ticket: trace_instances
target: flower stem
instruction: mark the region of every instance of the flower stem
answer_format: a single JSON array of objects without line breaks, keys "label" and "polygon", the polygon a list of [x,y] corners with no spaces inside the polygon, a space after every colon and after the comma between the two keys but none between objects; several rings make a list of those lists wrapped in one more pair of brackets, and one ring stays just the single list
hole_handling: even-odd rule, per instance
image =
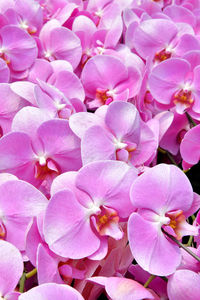
[{"label": "flower stem", "polygon": [[19,292],[22,293],[24,292],[24,288],[26,279],[26,275],[27,274],[23,273],[20,279],[19,286]]},{"label": "flower stem", "polygon": [[156,276],[157,275],[150,275],[150,276],[146,282],[145,281],[144,287],[147,288],[148,286],[153,280]]},{"label": "flower stem", "polygon": [[169,234],[165,231],[162,229],[163,233],[173,241],[179,246],[183,249],[194,258],[199,262],[200,262],[200,257],[199,257],[193,252],[185,246],[174,237],[173,236]]},{"label": "flower stem", "polygon": [[158,151],[163,154],[166,154],[167,151],[160,147],[158,147]]},{"label": "flower stem", "polygon": [[167,156],[171,163],[177,166],[178,168],[178,166],[170,152],[160,147],[158,147],[158,151],[163,154],[167,155]]},{"label": "flower stem", "polygon": [[186,112],[186,115],[188,120],[190,124],[190,127],[195,127],[197,125],[189,114]]},{"label": "flower stem", "polygon": [[26,279],[30,278],[36,274],[37,274],[37,270],[35,267],[33,270],[25,274],[26,278]]},{"label": "flower stem", "polygon": [[166,153],[168,158],[172,164],[176,165],[178,168],[178,166],[173,157],[174,156],[170,155],[172,154],[167,151]]},{"label": "flower stem", "polygon": [[187,244],[188,247],[191,247],[193,240],[193,236],[190,236]]},{"label": "flower stem", "polygon": [[166,277],[162,276],[159,277],[166,282],[168,282],[168,279]]}]

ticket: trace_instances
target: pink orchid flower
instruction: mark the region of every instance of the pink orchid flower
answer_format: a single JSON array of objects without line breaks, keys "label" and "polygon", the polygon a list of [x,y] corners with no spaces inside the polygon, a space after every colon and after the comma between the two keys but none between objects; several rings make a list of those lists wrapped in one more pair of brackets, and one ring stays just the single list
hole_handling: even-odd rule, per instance
[{"label": "pink orchid flower", "polygon": [[[123,231],[120,227],[119,222],[127,218],[133,209],[130,203],[129,196],[129,188],[131,183],[137,176],[137,171],[126,164],[122,162],[112,161],[102,161],[89,164],[80,169],[78,173],[71,174],[65,173],[56,181],[58,186],[62,186],[63,190],[58,189],[51,199],[47,208],[44,223],[44,235],[47,243],[52,251],[61,256],[76,259],[87,257],[98,260],[104,258],[108,250],[108,238],[111,237],[119,241],[123,236]],[[77,245],[81,244],[81,248]]]},{"label": "pink orchid flower", "polygon": [[111,55],[118,56],[118,53],[114,50],[118,44],[121,34],[121,32],[116,27],[117,34],[115,34],[108,29],[98,29],[90,18],[82,15],[75,18],[72,29],[80,39],[83,51],[81,62],[81,67],[83,68],[87,61],[92,57],[96,55]]},{"label": "pink orchid flower", "polygon": [[[25,71],[32,65],[35,60],[37,56],[38,52],[35,40],[26,32],[18,27],[13,25],[7,25],[0,29],[1,42],[0,49],[0,57],[5,60],[9,67],[13,72]],[[23,60],[23,64],[21,63]]]},{"label": "pink orchid flower", "polygon": [[[132,37],[132,42],[137,52],[141,57],[145,59],[149,56],[157,63],[168,59],[173,56],[177,56],[181,57],[189,51],[194,50],[200,50],[200,44],[198,40],[194,35],[192,27],[188,25],[184,27],[181,22],[181,26],[179,26],[172,21],[167,19],[150,19],[142,22],[135,30]],[[130,34],[129,36],[130,40],[131,38]]]},{"label": "pink orchid flower", "polygon": [[155,67],[150,75],[149,80],[149,89],[152,95],[155,99],[161,109],[167,109],[175,107],[177,113],[182,114],[186,111],[193,117],[196,119],[199,119],[200,110],[199,101],[200,90],[199,83],[199,74],[200,70],[199,66],[200,60],[200,51],[191,51],[186,54],[183,58],[172,58],[161,63]]},{"label": "pink orchid flower", "polygon": [[138,82],[140,82],[141,76],[137,69],[133,67],[130,71],[121,60],[113,56],[103,55],[97,55],[88,60],[88,61],[83,69],[81,77],[82,82],[85,89],[86,96],[91,99],[88,104],[90,108],[96,108],[102,105],[107,104],[107,105],[113,101],[126,101],[130,98],[137,94],[138,90]]},{"label": "pink orchid flower", "polygon": [[28,81],[19,81],[11,83],[11,88],[14,93],[30,102],[33,105],[43,110],[52,118],[59,118],[68,119],[70,115],[78,111],[84,111],[86,110],[85,106],[83,102],[85,98],[84,90],[80,80],[73,72],[71,64],[66,61],[58,60],[51,62],[41,59],[37,59],[35,63],[32,67],[29,72]]},{"label": "pink orchid flower", "polygon": [[61,26],[57,20],[54,19],[46,23],[45,23],[40,32],[38,46],[39,44],[39,56],[48,60],[51,61],[58,59],[62,59],[70,62],[74,69],[78,66],[81,58],[82,52],[81,44],[79,38],[70,30],[65,27]]},{"label": "pink orchid flower", "polygon": [[77,170],[81,167],[80,148],[80,144],[78,139],[70,129],[67,120],[55,119],[48,121],[49,117],[37,108],[31,107],[26,107],[18,112],[13,120],[12,131],[0,139],[0,158],[1,156],[0,170],[5,172],[6,170],[18,176],[19,178],[27,181],[42,189],[48,194],[49,187],[54,177],[63,172],[70,170]]},{"label": "pink orchid flower", "polygon": [[173,273],[179,265],[181,261],[181,253],[179,247],[166,237],[162,230],[163,230],[180,240],[185,235],[198,235],[198,228],[187,223],[186,218],[192,214],[199,208],[199,198],[193,193],[191,185],[185,174],[178,168],[172,165],[160,164],[146,171],[135,180],[131,188],[130,195],[133,206],[137,208],[137,212],[134,212],[130,217],[128,223],[128,233],[131,250],[135,259],[142,268],[152,274],[163,276],[169,275]]},{"label": "pink orchid flower", "polygon": [[157,147],[157,134],[152,131],[150,126],[142,121],[141,121],[137,110],[133,104],[124,102],[112,102],[109,106],[105,106],[98,109],[95,114],[87,113],[77,113],[70,117],[69,124],[74,133],[81,138],[81,153],[83,164],[86,164],[90,162],[105,159],[120,160],[131,164],[137,166],[150,163],[155,155]]},{"label": "pink orchid flower", "polygon": [[13,5],[10,5],[7,9],[3,14],[3,15],[6,19],[8,25],[15,25],[31,34],[38,34],[42,26],[43,22],[43,15],[41,6],[35,1],[33,0],[28,1],[24,0],[15,0]]},{"label": "pink orchid flower", "polygon": [[[77,112],[86,110],[84,103],[79,99],[81,98],[83,99],[84,92],[78,78],[76,78],[74,74],[70,72],[64,71],[59,77],[55,85],[61,85],[60,89],[42,81],[39,82],[39,86],[35,86],[34,92],[37,105],[44,111],[52,118],[68,119],[71,115]],[[68,85],[63,84],[65,79],[68,79]],[[63,86],[65,94],[61,91]],[[65,95],[69,95],[66,97]]]}]

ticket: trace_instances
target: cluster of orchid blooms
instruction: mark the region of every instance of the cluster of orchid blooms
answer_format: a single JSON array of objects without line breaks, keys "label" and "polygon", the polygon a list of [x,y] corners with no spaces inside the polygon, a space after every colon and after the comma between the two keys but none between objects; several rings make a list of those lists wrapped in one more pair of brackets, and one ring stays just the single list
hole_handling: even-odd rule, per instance
[{"label": "cluster of orchid blooms", "polygon": [[123,300],[159,299],[164,300],[200,300],[200,212],[200,196],[194,192],[186,172],[200,161],[200,0],[0,0],[0,7],[0,299],[13,300],[44,300],[48,299],[69,300],[95,300],[100,299]]}]

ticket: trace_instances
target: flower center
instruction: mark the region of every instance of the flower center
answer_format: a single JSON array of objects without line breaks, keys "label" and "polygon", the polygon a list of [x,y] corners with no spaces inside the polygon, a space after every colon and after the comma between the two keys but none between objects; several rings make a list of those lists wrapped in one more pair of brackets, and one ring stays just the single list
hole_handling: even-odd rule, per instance
[{"label": "flower center", "polygon": [[162,62],[163,61],[171,57],[172,53],[166,49],[165,49],[161,50],[162,51],[156,53],[154,59],[156,61]]},{"label": "flower center", "polygon": [[177,210],[179,211],[170,212],[166,213],[166,217],[170,219],[170,222],[167,224],[165,224],[163,229],[167,231],[170,235],[171,234],[175,235],[177,239],[181,239],[183,235],[183,231],[184,227],[188,225],[187,224],[185,216],[183,215],[183,211],[181,210]]},{"label": "flower center", "polygon": [[171,219],[170,220],[169,226],[174,229],[176,229],[177,228],[179,223],[184,219],[185,219],[184,214],[183,216],[183,211],[179,210],[181,211],[177,211],[172,213],[167,213],[166,216],[167,216]]},{"label": "flower center", "polygon": [[26,21],[22,19],[21,20],[19,24],[20,28],[24,29],[26,31],[30,34],[32,34],[36,33],[37,30],[36,27],[32,26],[29,26],[27,22],[28,21]]},{"label": "flower center", "polygon": [[90,213],[90,215],[91,219],[90,219],[97,231],[100,236],[109,236],[117,240],[121,239],[123,236],[123,232],[120,227],[119,224],[119,217],[117,211],[111,208],[109,208],[105,206],[100,206],[97,212],[95,213]]},{"label": "flower center", "polygon": [[54,177],[60,174],[60,171],[58,165],[51,159],[47,159],[43,156],[39,157],[38,156],[38,160],[35,165],[35,178],[43,180],[49,175]]},{"label": "flower center", "polygon": [[113,98],[114,92],[109,90],[110,89],[105,89],[97,88],[96,93],[96,97],[99,101],[102,104],[100,105],[105,105],[106,103],[106,105],[110,104],[113,100]]},{"label": "flower center", "polygon": [[119,218],[116,211],[113,209],[105,207],[101,207],[101,211],[100,214],[95,216],[96,220],[97,229],[100,235],[106,235],[107,228],[111,225],[112,227],[112,223],[117,224],[118,224],[119,220]]},{"label": "flower center", "polygon": [[124,141],[126,142],[115,142],[116,150],[116,160],[118,160],[122,161],[127,162],[129,161],[132,154],[136,149],[137,148],[137,144],[132,142],[128,142]]},{"label": "flower center", "polygon": [[192,90],[182,89],[174,93],[174,95],[172,97],[172,101],[173,101],[175,105],[180,104],[184,105],[186,108],[190,107],[193,102],[194,102],[194,98],[192,94]]}]

